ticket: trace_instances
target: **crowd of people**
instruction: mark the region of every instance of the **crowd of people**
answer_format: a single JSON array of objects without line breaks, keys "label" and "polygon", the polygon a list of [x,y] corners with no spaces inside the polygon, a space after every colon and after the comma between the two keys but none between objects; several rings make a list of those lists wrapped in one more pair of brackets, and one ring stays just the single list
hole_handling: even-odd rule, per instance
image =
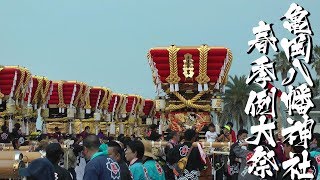
[{"label": "crowd of people", "polygon": [[[38,143],[33,144],[29,143],[30,147],[29,151],[38,151],[46,157],[37,159],[30,163],[27,168],[20,169],[19,174],[30,179],[43,179],[45,176],[48,180],[53,179],[74,180],[78,179],[89,180],[103,180],[107,179],[136,180],[171,180],[178,179],[182,180],[195,179],[229,179],[231,180],[244,179],[248,180],[261,178],[248,173],[249,166],[248,157],[251,157],[256,147],[249,144],[245,141],[248,135],[248,131],[244,129],[240,129],[237,133],[233,130],[233,124],[229,122],[221,128],[221,132],[217,132],[215,124],[210,124],[202,130],[206,132],[203,141],[212,142],[231,142],[232,146],[228,150],[229,154],[220,154],[215,152],[220,151],[226,151],[222,148],[212,148],[205,152],[201,146],[194,146],[193,143],[199,140],[199,134],[193,129],[188,129],[183,132],[178,132],[167,130],[166,137],[157,133],[157,125],[151,125],[144,138],[136,137],[134,134],[130,137],[120,134],[117,138],[104,135],[101,130],[98,135],[91,134],[89,126],[85,127],[84,131],[77,135],[67,135],[60,132],[58,127],[55,128],[55,132],[50,135],[39,134],[37,138]],[[27,142],[21,131],[19,124],[15,124],[12,133],[9,133],[7,126],[1,126],[0,143],[12,143],[15,150],[19,150],[20,146]],[[301,148],[284,143],[280,133],[276,136],[277,147],[273,149],[276,154],[275,159],[280,168],[282,163],[290,158],[289,152],[302,153]],[[320,155],[319,141],[320,135],[314,134],[310,147],[311,166],[312,172],[316,178],[318,171],[318,165],[314,158]],[[149,141],[164,141],[168,142],[164,148],[159,152],[155,152]],[[281,168],[277,171],[272,169],[274,176],[265,179],[291,179],[289,174],[283,178],[284,170]],[[263,137],[260,144],[268,148],[272,149]],[[81,171],[81,159],[84,159],[83,168]],[[212,176],[212,168],[216,169]]]}]

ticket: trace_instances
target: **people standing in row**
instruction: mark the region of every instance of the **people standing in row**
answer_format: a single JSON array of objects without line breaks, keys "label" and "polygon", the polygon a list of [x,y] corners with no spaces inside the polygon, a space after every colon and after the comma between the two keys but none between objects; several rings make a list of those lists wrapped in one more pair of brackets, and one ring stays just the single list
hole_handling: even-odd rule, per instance
[{"label": "people standing in row", "polygon": [[[86,139],[81,143],[82,137],[78,139],[73,139],[76,141],[74,145],[70,145],[68,150],[64,152],[64,160],[63,167],[69,171],[62,171],[57,164],[56,160],[63,157],[63,153],[59,152],[61,147],[51,148],[54,153],[47,155],[54,167],[54,172],[59,179],[74,179],[77,174],[79,179],[109,179],[149,179],[202,179],[210,179],[212,174],[205,176],[206,171],[212,171],[208,168],[211,164],[205,164],[202,148],[191,144],[197,140],[197,133],[192,129],[187,129],[184,134],[184,141],[180,142],[180,133],[171,131],[168,137],[168,142],[165,151],[166,158],[163,163],[158,162],[159,157],[154,156],[150,142],[143,141],[131,141],[129,137],[122,137],[118,139],[123,143],[112,141],[115,137],[104,139],[108,146],[103,146],[102,141],[99,141],[99,136],[93,135],[88,135]],[[237,141],[232,146],[230,150],[230,168],[228,168],[229,162],[225,161],[229,157],[218,155],[222,158],[214,157],[222,164],[218,170],[216,179],[221,179],[224,175],[228,179],[256,179],[256,177],[247,173],[248,166],[247,161],[248,154],[247,145],[244,141],[248,133],[246,130],[240,130],[237,135]],[[210,124],[206,136],[207,142],[228,142],[232,141],[232,129],[229,125],[224,126],[221,134],[217,135],[214,124]],[[82,147],[81,144],[84,146],[83,153],[87,161],[83,167],[86,166],[82,173],[77,172],[75,176],[70,169],[72,162],[68,159],[77,146]],[[175,174],[176,164],[186,157],[186,166],[179,173]],[[317,139],[311,139],[313,140],[310,146],[313,153],[317,148]],[[169,178],[166,173],[170,171],[173,176]],[[124,148],[126,147],[124,159],[122,156]],[[169,164],[171,168],[166,169],[164,165]],[[78,149],[76,154],[79,155],[82,150]],[[279,143],[282,142],[282,138],[278,138]],[[297,152],[293,147],[292,152]],[[284,150],[288,149],[286,144]],[[64,145],[69,143],[64,141]],[[127,162],[123,161],[126,157]],[[215,150],[220,151],[217,147]],[[71,177],[67,177],[66,173]],[[318,157],[318,154],[313,155]],[[210,162],[208,159],[206,162]]]}]

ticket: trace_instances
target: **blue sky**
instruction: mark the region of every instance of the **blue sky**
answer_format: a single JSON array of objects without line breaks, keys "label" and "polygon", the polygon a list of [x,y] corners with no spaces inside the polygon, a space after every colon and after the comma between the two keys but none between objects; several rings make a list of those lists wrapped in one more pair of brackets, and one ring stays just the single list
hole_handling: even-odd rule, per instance
[{"label": "blue sky", "polygon": [[[138,94],[152,99],[155,95],[150,69],[147,62],[146,54],[149,49],[156,46],[167,46],[172,44],[181,45],[197,45],[206,44],[214,46],[225,46],[232,50],[234,57],[230,75],[247,75],[250,70],[250,63],[261,56],[256,53],[246,54],[248,41],[255,38],[251,30],[261,20],[273,24],[275,34],[279,40],[285,38],[292,39],[292,35],[283,28],[280,19],[288,9],[291,3],[295,2],[302,6],[311,13],[310,20],[314,33],[313,40],[314,44],[320,44],[320,14],[319,10],[320,2],[315,0],[293,1],[284,0],[254,1],[245,0],[237,1],[226,0],[222,1],[212,0],[191,1],[187,0],[163,0],[159,1],[141,0],[122,1],[118,0],[98,0],[94,1],[80,0],[57,0],[53,1],[43,0],[0,0],[0,65],[21,65],[27,67],[34,75],[43,75],[53,80],[77,80],[86,82],[90,85],[110,87],[115,92],[123,93]],[[272,49],[270,49],[270,59],[272,56]]]}]

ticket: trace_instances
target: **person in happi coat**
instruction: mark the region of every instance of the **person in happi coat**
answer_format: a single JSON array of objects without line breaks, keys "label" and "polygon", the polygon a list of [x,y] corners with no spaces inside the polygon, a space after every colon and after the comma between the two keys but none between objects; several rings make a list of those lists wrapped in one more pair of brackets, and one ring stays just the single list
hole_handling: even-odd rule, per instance
[{"label": "person in happi coat", "polygon": [[241,129],[238,132],[237,141],[231,146],[230,151],[229,157],[230,163],[230,171],[231,179],[234,180],[238,180],[239,170],[240,172],[240,166],[243,160],[244,161],[245,161],[248,153],[250,152],[247,148],[248,143],[245,142],[246,137],[247,139],[248,132],[247,130]]},{"label": "person in happi coat", "polygon": [[119,143],[115,141],[111,141],[107,143],[108,145],[108,155],[118,163],[120,167],[121,179],[122,180],[131,180],[131,174],[127,164],[126,163],[123,158],[123,151]]},{"label": "person in happi coat", "polygon": [[244,159],[241,159],[239,172],[238,175],[238,180],[257,180],[262,179],[259,177],[249,173],[248,170],[251,165],[252,165],[250,161],[249,163],[251,157],[254,155],[254,149],[258,146],[251,144],[250,143],[247,147],[247,150],[250,152],[245,153],[245,157],[246,156]]},{"label": "person in happi coat", "polygon": [[149,179],[147,169],[144,167],[142,159],[144,155],[144,151],[145,151],[143,143],[140,141],[135,140],[128,143],[125,152],[125,156],[127,160],[130,164],[129,163],[129,167],[132,177],[132,179],[137,180],[147,180]]},{"label": "person in happi coat", "polygon": [[12,131],[11,136],[12,141],[13,147],[15,147],[15,143],[13,143],[14,140],[16,143],[16,139],[19,144],[19,146],[24,145],[25,145],[25,138],[22,133],[21,126],[19,123],[15,123],[14,127]]},{"label": "person in happi coat", "polygon": [[62,157],[63,159],[64,152],[59,143],[50,143],[46,148],[46,156],[48,159],[53,165],[55,173],[55,180],[72,180],[71,174],[67,170],[63,168],[58,165],[58,164]]},{"label": "person in happi coat", "polygon": [[10,143],[9,131],[7,126],[6,125],[2,125],[1,127],[1,131],[2,131],[0,134],[0,143]]},{"label": "person in happi coat", "polygon": [[157,159],[155,155],[153,155],[152,150],[151,144],[144,140],[141,142],[143,142],[145,149],[143,160],[144,164],[144,166],[147,170],[149,177],[152,180],[165,180],[165,173],[161,166],[160,165],[156,160]]},{"label": "person in happi coat", "polygon": [[200,175],[200,171],[204,170],[205,166],[205,163],[200,159],[202,159],[198,148],[196,147],[192,147],[192,143],[196,141],[197,139],[197,134],[195,130],[191,129],[187,129],[184,134],[184,136],[185,140],[184,140],[183,144],[178,145],[173,148],[169,150],[166,157],[169,164],[173,166],[182,158],[187,157],[189,155],[186,167],[182,173],[178,175],[175,175],[175,179],[182,180],[195,180],[199,179]]},{"label": "person in happi coat", "polygon": [[39,158],[35,160],[34,160],[29,164],[27,168],[20,168],[19,171],[19,176],[26,177],[27,180],[44,180],[42,179],[49,180],[56,180],[56,178],[57,178],[55,173],[53,164],[46,158]]},{"label": "person in happi coat", "polygon": [[120,174],[120,167],[117,162],[108,156],[108,149],[106,145],[105,144],[101,144],[99,138],[95,135],[89,135],[83,142],[84,150],[83,148],[83,153],[85,157],[88,162],[86,165],[83,180],[105,180],[109,179],[116,180],[120,180],[121,175]]},{"label": "person in happi coat", "polygon": [[180,137],[180,136],[179,132],[170,130],[167,137],[168,138],[168,142],[164,150],[165,150],[165,154],[163,158],[159,162],[162,166],[162,167],[165,172],[166,179],[174,179],[173,167],[166,161],[166,155],[169,151],[169,150],[174,148],[175,146],[179,145]]}]

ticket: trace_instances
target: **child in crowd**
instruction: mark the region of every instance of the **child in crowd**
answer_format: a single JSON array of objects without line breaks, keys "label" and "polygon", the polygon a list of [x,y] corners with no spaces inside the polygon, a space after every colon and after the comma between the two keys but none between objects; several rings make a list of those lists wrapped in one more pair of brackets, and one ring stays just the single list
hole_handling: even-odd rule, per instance
[{"label": "child in crowd", "polygon": [[209,123],[209,131],[207,131],[205,135],[207,143],[208,142],[215,142],[215,141],[218,136],[218,134],[215,129],[215,125],[211,123],[210,125]]}]

